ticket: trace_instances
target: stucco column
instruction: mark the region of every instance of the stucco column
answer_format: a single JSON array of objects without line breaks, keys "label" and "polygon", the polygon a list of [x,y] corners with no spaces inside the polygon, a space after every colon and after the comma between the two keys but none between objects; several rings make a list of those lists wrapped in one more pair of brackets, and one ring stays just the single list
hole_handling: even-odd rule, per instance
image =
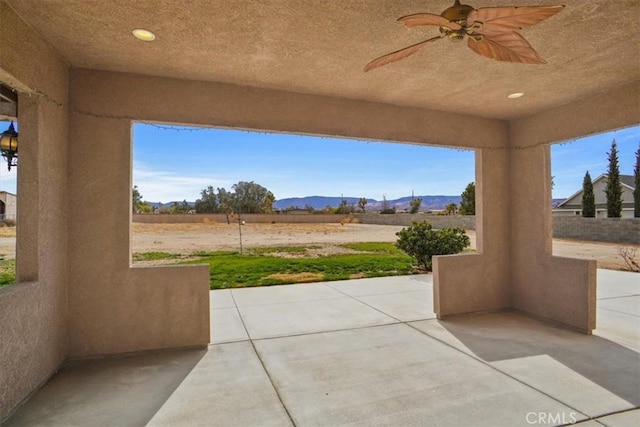
[{"label": "stucco column", "polygon": [[[28,282],[37,281],[39,276],[38,272],[39,210],[39,172],[38,163],[39,135],[42,130],[41,121],[42,112],[39,98],[20,95],[20,106],[19,137],[20,146],[19,157],[20,166],[17,171],[18,195],[17,201],[16,276],[16,282]],[[4,168],[6,163],[3,162],[0,166]]]},{"label": "stucco column", "polygon": [[511,285],[511,299],[513,308],[526,312],[537,317],[553,321],[589,333],[595,328],[596,284],[596,261],[573,259],[552,256],[551,178],[550,165],[550,151],[548,143],[529,147],[514,146],[510,150],[509,180],[510,184],[510,221]]},{"label": "stucco column", "polygon": [[513,146],[503,149],[485,149],[476,151],[476,216],[477,254],[434,257],[434,307],[438,318],[461,314],[510,308],[587,333],[595,328],[596,261],[552,257],[551,177],[549,144],[541,144],[533,146]]},{"label": "stucco column", "polygon": [[[207,265],[194,266],[132,267],[130,243],[131,193],[131,119],[102,116],[74,111],[70,115],[69,140],[69,293],[69,352],[71,357],[81,357],[167,348],[206,346],[210,341],[209,318],[209,269]],[[76,85],[72,83],[72,109],[76,97],[92,89]]]},{"label": "stucco column", "polygon": [[434,308],[438,319],[453,315],[482,311],[502,309],[509,306],[509,280],[510,276],[509,231],[508,223],[509,209],[508,151],[504,148],[476,150],[475,162],[476,176],[476,254],[464,255],[440,256],[434,257],[433,269],[434,275]]}]

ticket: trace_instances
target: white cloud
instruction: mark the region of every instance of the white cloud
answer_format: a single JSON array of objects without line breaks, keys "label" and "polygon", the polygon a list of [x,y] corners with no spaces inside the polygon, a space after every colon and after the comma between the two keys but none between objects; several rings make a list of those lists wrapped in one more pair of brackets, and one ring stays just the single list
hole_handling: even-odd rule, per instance
[{"label": "white cloud", "polygon": [[4,191],[15,194],[17,193],[16,189],[17,185],[17,167],[13,167],[10,172],[7,169],[7,164],[3,158],[0,162],[0,191]]},{"label": "white cloud", "polygon": [[173,172],[153,169],[141,163],[135,162],[133,170],[133,185],[137,185],[139,190],[145,201],[157,202],[160,201],[164,203],[183,200],[194,201],[200,197],[200,191],[210,185],[215,188],[220,187],[229,188],[234,182],[214,176],[200,176],[196,175],[190,176]]}]

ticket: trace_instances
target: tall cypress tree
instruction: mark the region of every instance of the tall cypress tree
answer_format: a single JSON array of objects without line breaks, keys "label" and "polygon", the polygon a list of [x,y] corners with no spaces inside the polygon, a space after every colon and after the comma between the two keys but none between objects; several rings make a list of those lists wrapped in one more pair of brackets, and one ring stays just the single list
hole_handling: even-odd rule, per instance
[{"label": "tall cypress tree", "polygon": [[462,215],[475,215],[475,183],[471,181],[467,186],[464,191],[461,195],[461,199],[459,213]]},{"label": "tall cypress tree", "polygon": [[587,171],[584,178],[583,183],[582,211],[582,217],[595,217],[596,215],[595,194],[594,196],[593,184],[589,172]]},{"label": "tall cypress tree", "polygon": [[622,209],[622,186],[620,181],[617,145],[614,138],[611,146],[611,150],[608,154],[609,165],[607,175],[608,175],[606,188],[605,190],[607,202],[607,216],[611,218],[617,218],[621,217]]},{"label": "tall cypress tree", "polygon": [[636,153],[636,164],[634,169],[635,181],[635,188],[633,193],[634,199],[634,217],[640,217],[640,143],[639,147]]}]

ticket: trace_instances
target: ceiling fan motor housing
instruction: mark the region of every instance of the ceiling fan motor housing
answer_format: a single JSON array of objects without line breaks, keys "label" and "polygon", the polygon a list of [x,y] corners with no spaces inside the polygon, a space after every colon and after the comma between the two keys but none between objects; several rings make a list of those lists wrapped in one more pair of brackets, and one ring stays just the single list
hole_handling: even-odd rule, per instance
[{"label": "ceiling fan motor housing", "polygon": [[467,18],[469,13],[475,9],[472,6],[460,4],[459,0],[456,0],[455,4],[442,12],[441,16],[452,22],[457,23],[463,27],[463,29],[454,31],[448,28],[440,27],[440,31],[448,36],[448,38],[454,41],[462,41],[466,35]]},{"label": "ceiling fan motor housing", "polygon": [[461,25],[465,26],[467,18],[469,13],[475,9],[472,6],[460,4],[459,0],[456,0],[455,4],[451,7],[442,12],[441,16],[442,16],[450,21],[455,22]]}]

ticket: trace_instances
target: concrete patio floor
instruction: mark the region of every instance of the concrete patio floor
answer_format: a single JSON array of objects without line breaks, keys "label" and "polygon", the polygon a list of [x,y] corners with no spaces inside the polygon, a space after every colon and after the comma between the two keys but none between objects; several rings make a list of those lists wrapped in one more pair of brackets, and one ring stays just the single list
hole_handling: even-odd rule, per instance
[{"label": "concrete patio floor", "polygon": [[380,426],[512,426],[578,424],[582,426],[640,426],[640,274],[598,270],[598,326],[593,336],[582,335],[511,312],[463,316],[444,321],[436,321],[432,305],[432,276],[424,275],[215,291],[211,291],[211,345],[205,350],[173,350],[93,360],[70,361],[9,420],[6,425],[87,426],[336,426],[341,425]]}]

